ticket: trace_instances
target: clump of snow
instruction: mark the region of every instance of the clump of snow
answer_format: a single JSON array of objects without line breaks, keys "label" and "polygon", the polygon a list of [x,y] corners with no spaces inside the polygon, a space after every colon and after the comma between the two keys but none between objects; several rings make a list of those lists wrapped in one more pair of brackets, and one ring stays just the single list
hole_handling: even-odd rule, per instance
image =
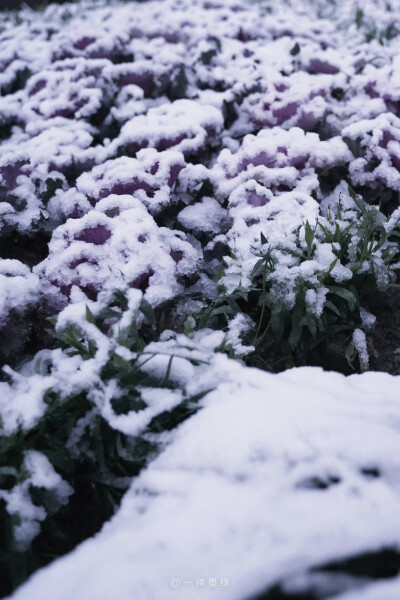
[{"label": "clump of snow", "polygon": [[0,259],[0,328],[7,324],[11,312],[23,313],[39,301],[40,293],[39,279],[37,275],[32,273],[28,267],[19,261],[14,259]]},{"label": "clump of snow", "polygon": [[220,230],[221,221],[226,218],[226,212],[217,201],[209,197],[204,197],[201,202],[188,206],[179,213],[178,220],[186,229],[198,231],[217,232]]},{"label": "clump of snow", "polygon": [[27,549],[40,530],[40,524],[47,516],[46,510],[41,506],[35,505],[29,493],[31,487],[47,491],[47,506],[49,512],[55,511],[61,506],[67,503],[69,497],[73,492],[73,488],[61,478],[45,455],[40,452],[29,450],[25,454],[23,467],[27,474],[22,482],[13,487],[9,492],[0,489],[0,498],[5,502],[8,513],[19,519],[19,523],[14,530],[15,547],[18,552],[22,552]]},{"label": "clump of snow", "polygon": [[352,339],[353,343],[359,357],[360,362],[362,370],[367,370],[369,363],[369,355],[368,351],[366,335],[361,329],[358,328],[353,331]]}]

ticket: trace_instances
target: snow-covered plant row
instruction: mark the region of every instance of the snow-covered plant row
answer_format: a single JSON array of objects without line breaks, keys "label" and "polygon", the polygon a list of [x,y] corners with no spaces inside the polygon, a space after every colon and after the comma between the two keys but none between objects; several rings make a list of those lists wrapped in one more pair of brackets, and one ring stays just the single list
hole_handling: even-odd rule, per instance
[{"label": "snow-covered plant row", "polygon": [[[163,433],[197,410],[198,395],[190,395],[190,378],[219,352],[273,372],[309,363],[347,372],[378,368],[398,373],[393,342],[388,366],[379,358],[382,303],[396,304],[397,273],[400,267],[400,109],[399,10],[380,0],[355,3],[290,0],[289,8],[276,1],[254,3],[231,0],[156,0],[140,3],[84,1],[35,12],[0,13],[0,359],[5,366],[0,397],[0,510],[4,525],[2,555],[5,589],[12,590],[33,571],[95,532],[114,510],[130,480],[163,445]],[[85,504],[93,506],[90,514],[80,508]]]}]

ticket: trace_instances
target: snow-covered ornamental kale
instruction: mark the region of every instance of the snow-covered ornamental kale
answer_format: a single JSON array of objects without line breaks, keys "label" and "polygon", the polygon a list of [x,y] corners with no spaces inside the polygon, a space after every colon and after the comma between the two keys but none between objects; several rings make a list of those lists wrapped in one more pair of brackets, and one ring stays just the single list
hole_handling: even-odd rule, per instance
[{"label": "snow-covered ornamental kale", "polygon": [[361,371],[368,369],[369,361],[368,336],[372,333],[376,317],[369,311],[396,281],[396,274],[400,267],[400,253],[398,241],[400,234],[400,208],[387,218],[378,207],[369,205],[350,188],[348,196],[340,197],[336,205],[327,206],[325,213],[312,222],[308,221],[271,241],[262,233],[258,244],[252,248],[253,253],[252,268],[249,275],[247,262],[245,271],[234,253],[226,259],[227,267],[219,283],[220,295],[201,317],[203,323],[217,316],[221,326],[221,315],[228,323],[242,313],[250,317],[245,335],[247,342],[254,345],[251,361],[273,370],[281,370],[290,366],[324,362],[323,358],[330,346],[340,340],[347,349],[345,355],[350,365],[357,356]]}]

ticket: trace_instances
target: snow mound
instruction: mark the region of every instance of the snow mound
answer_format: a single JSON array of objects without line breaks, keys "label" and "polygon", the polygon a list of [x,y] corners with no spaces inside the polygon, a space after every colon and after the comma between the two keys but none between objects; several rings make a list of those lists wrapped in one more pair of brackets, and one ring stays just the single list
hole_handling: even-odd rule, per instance
[{"label": "snow mound", "polygon": [[394,598],[399,583],[395,578],[381,585],[370,580],[335,582],[333,575],[321,570],[325,564],[385,548],[399,548],[400,527],[397,517],[400,507],[399,467],[398,460],[400,409],[398,402],[400,379],[384,374],[370,373],[348,377],[314,368],[301,368],[274,375],[243,367],[222,356],[218,356],[189,383],[192,392],[215,387],[202,401],[202,410],[167,436],[167,448],[133,483],[116,515],[95,538],[85,542],[73,552],[36,575],[12,597],[16,600],[43,598],[44,589],[54,600],[100,597],[104,600],[115,598],[116,589],[121,600],[189,599],[198,597],[200,586],[204,597],[240,600],[286,581],[301,587],[312,581],[311,569],[322,572],[322,585],[338,593],[362,585],[362,593],[354,592],[342,598],[379,598],[378,589],[384,598]]}]

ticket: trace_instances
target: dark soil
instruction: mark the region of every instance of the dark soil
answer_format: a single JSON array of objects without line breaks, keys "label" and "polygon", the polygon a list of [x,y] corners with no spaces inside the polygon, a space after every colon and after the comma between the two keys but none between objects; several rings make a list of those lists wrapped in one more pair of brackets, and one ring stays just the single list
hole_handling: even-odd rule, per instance
[{"label": "dark soil", "polygon": [[370,349],[370,370],[387,372],[394,375],[400,375],[400,290],[395,289],[387,294],[384,302],[374,307],[372,311],[377,318]]},{"label": "dark soil", "polygon": [[34,9],[41,8],[51,3],[62,4],[69,2],[73,2],[76,0],[53,0],[49,1],[43,0],[0,0],[0,11],[5,10],[19,10],[24,4]]},{"label": "dark soil", "polygon": [[[395,375],[400,375],[400,290],[394,289],[376,298],[376,302],[371,303],[370,310],[376,317],[375,326],[368,339],[370,361],[369,366],[370,371],[386,372]],[[340,332],[323,347],[319,346],[310,356],[308,363],[314,366],[320,366],[329,371],[339,371],[347,376],[360,371],[357,357],[350,366],[345,355],[352,336],[352,329],[347,332]]]},{"label": "dark soil", "polygon": [[372,582],[384,579],[391,579],[397,577],[400,571],[400,554],[397,549],[385,548],[376,551],[351,557],[344,560],[321,565],[313,569],[306,574],[302,573],[293,574],[259,594],[250,600],[322,600],[337,597],[337,595],[353,589],[359,589]]}]

